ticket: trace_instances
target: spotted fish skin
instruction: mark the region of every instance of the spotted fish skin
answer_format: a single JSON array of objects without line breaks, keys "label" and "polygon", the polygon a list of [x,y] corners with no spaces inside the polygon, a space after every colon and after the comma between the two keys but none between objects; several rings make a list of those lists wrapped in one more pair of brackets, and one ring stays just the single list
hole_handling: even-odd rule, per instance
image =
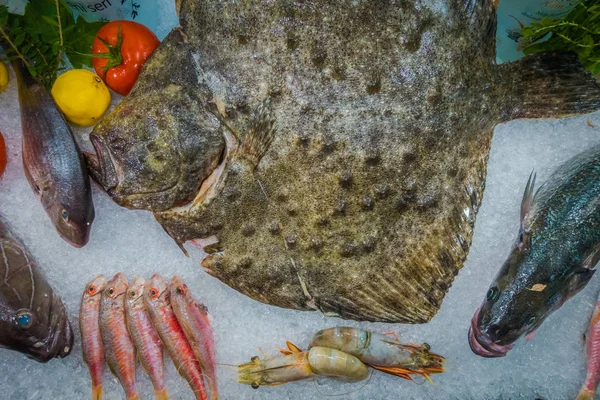
[{"label": "spotted fish skin", "polygon": [[600,296],[596,303],[586,337],[587,374],[584,384],[580,391],[576,400],[593,400],[596,396],[597,387],[600,382]]},{"label": "spotted fish skin", "polygon": [[163,347],[159,337],[146,310],[143,300],[143,295],[145,284],[144,278],[138,277],[128,286],[125,304],[125,311],[128,331],[136,347],[141,364],[153,383],[156,399],[168,399],[168,395],[164,383],[164,360]]},{"label": "spotted fish skin", "polygon": [[125,312],[125,297],[128,285],[127,278],[121,273],[117,273],[107,284],[105,289],[102,293],[99,321],[102,340],[104,346],[106,361],[112,373],[119,381],[125,392],[126,400],[139,400],[139,396],[137,392],[135,380],[136,362],[136,357],[134,344],[129,335],[127,328]]},{"label": "spotted fish skin", "polygon": [[187,339],[171,307],[170,291],[166,282],[160,275],[154,274],[149,281],[147,286],[144,291],[144,303],[155,328],[158,333],[178,372],[189,384],[197,400],[208,400],[209,398],[206,392],[201,368]]},{"label": "spotted fish skin", "polygon": [[101,336],[99,321],[100,306],[102,293],[106,287],[107,282],[104,275],[99,275],[87,284],[83,294],[80,307],[79,322],[82,344],[82,348],[83,358],[89,369],[92,382],[92,400],[102,400],[103,375],[105,366],[105,360],[104,347]]},{"label": "spotted fish skin", "polygon": [[94,177],[117,202],[126,207],[152,210],[161,225],[181,247],[189,240],[210,241],[203,269],[235,289],[259,301],[287,308],[310,310],[357,320],[422,323],[433,318],[468,254],[476,216],[482,199],[493,129],[497,123],[517,118],[556,117],[600,109],[600,87],[583,69],[574,54],[547,53],[528,57],[518,62],[496,66],[494,46],[496,23],[493,1],[424,0],[420,2],[328,0],[301,2],[289,0],[232,2],[224,0],[189,0],[181,3],[181,28],[172,32],[152,56],[128,98],[95,128],[91,136],[99,157],[91,164]]},{"label": "spotted fish skin", "polygon": [[0,217],[0,347],[18,351],[37,361],[45,363],[56,357],[65,357],[69,355],[73,347],[74,337],[64,304],[47,281],[32,255],[23,244],[11,231],[6,221]]}]

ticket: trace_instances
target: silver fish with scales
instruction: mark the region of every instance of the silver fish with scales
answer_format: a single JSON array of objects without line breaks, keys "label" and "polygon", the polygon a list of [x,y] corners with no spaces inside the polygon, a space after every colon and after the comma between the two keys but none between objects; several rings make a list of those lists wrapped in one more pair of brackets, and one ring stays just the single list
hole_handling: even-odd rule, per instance
[{"label": "silver fish with scales", "polygon": [[209,273],[255,300],[291,309],[312,310],[357,320],[422,323],[434,317],[469,251],[476,215],[482,198],[493,128],[497,123],[517,118],[558,117],[600,109],[600,88],[572,54],[547,53],[499,66],[494,64],[496,20],[493,1],[354,1],[346,0],[297,2],[288,0],[231,2],[215,0],[185,0],[179,4],[181,28],[172,31],[146,65],[133,91],[90,135],[97,154],[87,157],[94,179],[123,207],[152,210],[165,231],[181,246],[192,239],[210,254],[201,264]]}]

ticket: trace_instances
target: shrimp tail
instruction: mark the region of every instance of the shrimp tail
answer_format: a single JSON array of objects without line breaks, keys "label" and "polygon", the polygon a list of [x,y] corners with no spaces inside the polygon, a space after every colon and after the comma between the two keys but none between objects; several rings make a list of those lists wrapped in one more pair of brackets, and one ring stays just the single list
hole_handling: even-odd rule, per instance
[{"label": "shrimp tail", "polygon": [[[238,382],[251,385],[254,389],[264,385],[270,386],[303,379],[314,376],[308,362],[308,353],[304,352],[297,352],[291,349],[286,351],[290,351],[289,355],[280,356],[262,360],[257,357],[252,357],[251,361],[238,366]],[[296,349],[298,348],[292,345]]]},{"label": "shrimp tail", "polygon": [[169,400],[169,397],[166,388],[164,388],[160,390],[155,390],[154,393],[156,400]]},{"label": "shrimp tail", "polygon": [[92,400],[102,400],[103,390],[103,386],[101,385],[97,385],[99,386],[93,386],[92,389],[92,394],[91,396]]}]

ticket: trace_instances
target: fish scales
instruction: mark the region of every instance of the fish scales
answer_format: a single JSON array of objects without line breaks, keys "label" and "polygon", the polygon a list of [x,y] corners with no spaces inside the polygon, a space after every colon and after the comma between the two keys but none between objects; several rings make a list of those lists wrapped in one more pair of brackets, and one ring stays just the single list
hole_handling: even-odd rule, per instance
[{"label": "fish scales", "polygon": [[[149,61],[128,98],[94,128],[91,138],[98,156],[90,158],[94,177],[121,206],[152,210],[160,224],[181,248],[186,241],[216,237],[218,242],[207,249],[208,257],[201,263],[205,270],[235,289],[259,301],[291,309],[312,310],[358,320],[422,323],[433,318],[469,252],[476,215],[482,200],[493,129],[497,123],[517,118],[558,117],[600,109],[600,88],[572,54],[547,53],[497,67],[494,62],[496,19],[493,1],[354,2],[349,0],[295,2],[290,0],[233,2],[216,0],[188,0],[181,4],[180,28],[170,33]],[[183,158],[170,156],[168,145],[175,136]]]},{"label": "fish scales", "polygon": [[153,275],[144,291],[144,303],[155,328],[160,337],[162,342],[180,375],[188,382],[197,400],[208,400],[203,378],[203,373],[199,364],[195,357],[194,352],[186,338],[184,333],[171,307],[170,292],[163,278],[156,274]]},{"label": "fish scales", "polygon": [[107,287],[102,294],[100,313],[100,326],[102,341],[104,346],[106,361],[111,371],[119,381],[125,392],[127,400],[139,400],[139,396],[136,389],[135,378],[136,364],[134,343],[130,337],[127,328],[125,312],[125,297],[128,284],[126,278],[122,273],[118,273],[107,283]]},{"label": "fish scales", "polygon": [[168,394],[164,382],[164,358],[163,347],[158,334],[152,323],[143,303],[143,294],[145,283],[144,278],[138,277],[131,284],[128,288],[125,303],[125,311],[128,331],[137,351],[138,356],[144,369],[149,376],[154,386],[155,397],[160,400],[168,399]]},{"label": "fish scales", "polygon": [[99,317],[102,291],[106,288],[106,280],[104,276],[100,275],[88,283],[82,296],[79,321],[82,343],[82,350],[84,362],[88,365],[92,382],[92,400],[102,400],[103,375],[105,366],[105,360],[104,347],[100,330]]}]

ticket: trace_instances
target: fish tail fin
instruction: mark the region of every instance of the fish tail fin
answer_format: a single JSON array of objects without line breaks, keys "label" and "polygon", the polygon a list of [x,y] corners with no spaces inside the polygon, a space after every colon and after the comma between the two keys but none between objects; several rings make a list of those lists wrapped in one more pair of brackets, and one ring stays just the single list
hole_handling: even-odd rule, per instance
[{"label": "fish tail fin", "polygon": [[102,400],[103,394],[103,386],[101,385],[97,385],[99,386],[93,386],[92,388],[92,392],[91,399],[94,400]]},{"label": "fish tail fin", "polygon": [[527,56],[520,60],[510,63],[503,64],[498,67],[502,109],[501,114],[501,120],[506,121],[521,118],[555,118],[591,112],[600,108],[600,85],[589,72],[585,71],[576,54],[571,52],[545,52]]},{"label": "fish tail fin", "polygon": [[155,389],[154,393],[156,400],[169,400],[169,396],[167,391],[166,388],[162,388],[164,389]]},{"label": "fish tail fin", "polygon": [[580,391],[576,399],[577,400],[594,400],[597,392],[589,390],[587,388],[583,387]]}]

